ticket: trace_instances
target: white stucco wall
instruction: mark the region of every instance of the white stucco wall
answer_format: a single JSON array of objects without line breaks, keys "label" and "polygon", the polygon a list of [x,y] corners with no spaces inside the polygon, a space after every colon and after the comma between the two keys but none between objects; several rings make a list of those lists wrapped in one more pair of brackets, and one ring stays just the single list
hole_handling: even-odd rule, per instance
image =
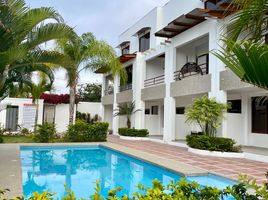
[{"label": "white stucco wall", "polygon": [[227,113],[225,119],[227,123],[227,137],[232,138],[238,143],[236,144],[245,144],[244,132],[245,130],[244,117],[242,114],[236,113]]},{"label": "white stucco wall", "polygon": [[[57,132],[65,132],[67,129],[69,122],[69,104],[57,104],[55,110],[55,124]],[[75,107],[74,116],[74,120],[75,118],[76,108]]]},{"label": "white stucco wall", "polygon": [[81,112],[82,113],[90,113],[92,117],[96,114],[99,114],[97,115],[101,116],[101,103],[99,102],[79,102],[77,105],[77,111]]},{"label": "white stucco wall", "polygon": [[179,114],[176,115],[175,123],[176,127],[175,128],[175,138],[180,140],[184,140],[186,139],[186,135],[190,134],[191,132],[191,126],[189,125],[185,122],[186,118],[185,115]]},{"label": "white stucco wall", "polygon": [[[163,102],[159,101],[149,101],[145,103],[145,109],[150,109],[150,114],[145,115],[145,121],[144,126],[147,130],[148,129],[150,135],[163,135],[163,120],[164,115],[163,110]],[[152,115],[152,106],[158,106],[158,114],[156,115]],[[145,112],[143,111],[142,111],[143,113]]]},{"label": "white stucco wall", "polygon": [[104,106],[104,117],[103,121],[104,121],[109,123],[109,129],[112,129],[113,117],[113,107],[111,106]]},{"label": "white stucco wall", "polygon": [[150,60],[146,62],[146,79],[154,78],[159,76],[164,75],[164,65],[165,65],[164,63],[165,59],[161,57],[157,57],[157,58]]},{"label": "white stucco wall", "polygon": [[[21,126],[23,122],[23,110],[24,104],[32,104],[32,99],[26,98],[6,98],[0,102],[4,104],[6,103],[14,106],[18,106],[19,107],[18,114],[18,125],[20,125]],[[43,114],[43,100],[39,100],[38,120],[38,124],[42,124]],[[6,110],[4,110],[0,112],[0,124],[5,127],[6,119]],[[32,129],[33,131],[33,128]]]}]

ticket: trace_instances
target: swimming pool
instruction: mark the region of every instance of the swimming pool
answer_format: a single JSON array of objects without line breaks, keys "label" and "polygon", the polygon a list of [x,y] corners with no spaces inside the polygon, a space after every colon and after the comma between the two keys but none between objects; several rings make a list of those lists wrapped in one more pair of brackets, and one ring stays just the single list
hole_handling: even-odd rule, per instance
[{"label": "swimming pool", "polygon": [[[126,194],[130,195],[136,191],[138,183],[147,186],[151,186],[152,180],[156,179],[160,180],[163,184],[167,184],[172,180],[177,180],[184,176],[129,156],[125,154],[100,146],[50,146],[48,147],[21,147],[21,159],[23,190],[24,196],[29,197],[32,192],[36,191],[40,192],[45,191],[56,192],[55,198],[59,198],[65,196],[65,191],[64,184],[66,184],[68,189],[72,190],[78,198],[87,197],[94,193],[96,179],[100,181],[102,195],[107,196],[108,191],[117,187],[121,187],[124,189],[118,194]],[[215,186],[219,188],[225,188],[226,186],[236,184],[233,181],[220,177],[212,175],[206,176],[198,176],[186,177],[190,181],[196,181],[203,185]]]}]

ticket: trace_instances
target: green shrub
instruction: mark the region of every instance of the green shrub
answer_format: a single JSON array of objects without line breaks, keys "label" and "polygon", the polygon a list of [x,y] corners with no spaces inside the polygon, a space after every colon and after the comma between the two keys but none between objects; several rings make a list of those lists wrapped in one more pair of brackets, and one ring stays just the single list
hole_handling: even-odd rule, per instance
[{"label": "green shrub", "polygon": [[47,123],[45,123],[41,125],[37,125],[37,132],[36,132],[34,137],[35,141],[43,143],[47,143],[52,141],[55,136],[56,132],[56,129],[54,124],[46,122]]},{"label": "green shrub", "polygon": [[148,136],[149,133],[147,129],[142,129],[126,128],[119,128],[118,131],[119,135],[123,136],[138,137],[144,137]]},{"label": "green shrub", "polygon": [[67,141],[76,142],[99,142],[106,141],[107,139],[107,135],[109,124],[106,122],[96,122],[92,124],[89,124],[82,120],[77,120],[75,124],[71,125],[68,126],[68,129],[65,137]]},{"label": "green shrub", "polygon": [[212,151],[233,152],[238,152],[240,151],[240,147],[235,145],[236,142],[232,139],[228,138],[216,137],[212,137],[205,135],[187,135],[186,139],[187,145],[193,148]]},{"label": "green shrub", "polygon": [[29,129],[25,128],[23,128],[20,130],[20,134],[23,135],[29,135],[30,133]]}]

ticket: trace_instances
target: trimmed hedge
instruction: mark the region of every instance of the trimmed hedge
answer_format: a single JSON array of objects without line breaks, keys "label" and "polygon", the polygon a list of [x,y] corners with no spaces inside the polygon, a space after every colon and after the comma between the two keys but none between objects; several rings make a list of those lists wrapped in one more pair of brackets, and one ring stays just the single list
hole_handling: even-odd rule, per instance
[{"label": "trimmed hedge", "polygon": [[119,128],[118,131],[119,135],[123,136],[138,137],[144,137],[148,136],[149,133],[147,129],[142,129],[126,128]]},{"label": "trimmed hedge", "polygon": [[68,126],[68,129],[65,138],[67,141],[74,142],[100,142],[107,141],[107,135],[109,124],[110,123],[104,122],[96,122],[93,124],[89,124],[83,121],[79,120],[77,120],[75,124],[71,125]]},{"label": "trimmed hedge", "polygon": [[239,152],[240,150],[240,146],[235,146],[236,142],[233,139],[229,138],[215,137],[211,137],[204,135],[187,135],[186,139],[187,145],[193,148],[199,149],[212,151],[231,152]]}]

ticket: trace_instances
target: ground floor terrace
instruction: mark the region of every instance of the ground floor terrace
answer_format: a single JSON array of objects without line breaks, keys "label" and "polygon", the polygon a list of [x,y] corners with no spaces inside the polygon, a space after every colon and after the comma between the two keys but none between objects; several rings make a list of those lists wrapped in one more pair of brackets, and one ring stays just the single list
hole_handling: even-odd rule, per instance
[{"label": "ground floor terrace", "polygon": [[259,162],[245,159],[231,158],[222,158],[196,155],[188,152],[186,148],[182,148],[165,144],[148,141],[128,141],[120,139],[118,136],[108,136],[108,142],[102,143],[83,143],[43,144],[4,144],[0,145],[0,157],[1,161],[0,168],[0,188],[9,188],[11,191],[11,195],[22,195],[22,177],[20,155],[20,146],[28,145],[33,146],[42,146],[61,145],[65,146],[84,145],[96,145],[100,144],[135,157],[152,163],[170,170],[178,172],[188,176],[199,174],[204,174],[211,173],[232,179],[237,180],[241,174],[245,174],[249,177],[257,180],[258,185],[266,181],[265,174],[268,169],[268,163]]}]

